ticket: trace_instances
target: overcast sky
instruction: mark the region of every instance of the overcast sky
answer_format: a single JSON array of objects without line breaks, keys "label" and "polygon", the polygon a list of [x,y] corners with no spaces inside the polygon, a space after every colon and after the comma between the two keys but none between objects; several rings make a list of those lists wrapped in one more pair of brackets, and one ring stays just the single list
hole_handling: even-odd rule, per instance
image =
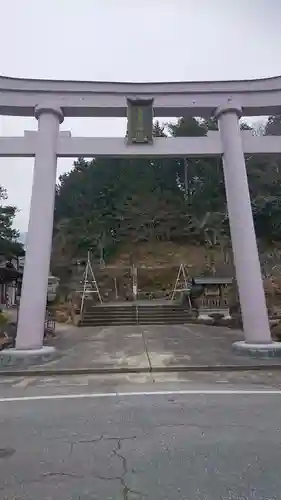
[{"label": "overcast sky", "polygon": [[[281,0],[68,0],[0,0],[1,25],[0,34],[0,74],[13,77],[82,80],[139,81],[219,80],[257,78],[281,75]],[[10,202],[18,206],[20,210],[15,223],[20,231],[27,231],[32,180],[33,159],[10,159],[0,158],[1,177],[0,184],[7,188]],[[125,129],[125,121],[116,119],[66,119],[61,130],[71,130],[73,135],[96,136],[123,136]],[[0,117],[0,135],[22,135],[25,129],[37,129],[36,120],[30,118]],[[72,160],[63,159],[58,162],[58,175],[71,168]]]}]

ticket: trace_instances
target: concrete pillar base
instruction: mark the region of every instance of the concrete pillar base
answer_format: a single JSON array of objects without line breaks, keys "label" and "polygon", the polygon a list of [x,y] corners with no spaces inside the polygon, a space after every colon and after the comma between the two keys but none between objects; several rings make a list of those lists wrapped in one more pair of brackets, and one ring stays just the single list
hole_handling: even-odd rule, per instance
[{"label": "concrete pillar base", "polygon": [[0,352],[0,369],[4,367],[19,368],[25,368],[31,365],[38,365],[46,363],[53,360],[57,357],[57,353],[56,349],[52,346],[42,346],[41,348],[35,349],[21,349],[13,348],[4,350]]},{"label": "concrete pillar base", "polygon": [[281,343],[277,342],[273,342],[266,344],[258,344],[250,343],[243,341],[237,341],[232,344],[232,349],[237,355],[241,355],[248,356],[255,358],[263,358],[267,359],[275,357],[281,357]]}]

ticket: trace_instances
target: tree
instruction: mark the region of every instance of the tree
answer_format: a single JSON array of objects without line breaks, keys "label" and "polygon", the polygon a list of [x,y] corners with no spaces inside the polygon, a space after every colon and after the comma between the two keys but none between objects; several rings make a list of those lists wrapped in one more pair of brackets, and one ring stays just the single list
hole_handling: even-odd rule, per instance
[{"label": "tree", "polygon": [[208,130],[206,122],[203,120],[199,120],[193,117],[189,117],[187,118],[182,118],[178,119],[176,123],[172,123],[168,124],[168,128],[169,134],[175,137],[179,137],[181,136],[185,137],[192,136],[190,137],[199,136],[205,136]]},{"label": "tree", "polygon": [[[56,194],[54,241],[53,255],[58,263],[59,259],[68,265],[75,259],[85,256],[91,247],[93,255],[99,258],[101,246],[106,259],[126,243],[130,243],[133,252],[138,242],[143,241],[164,240],[197,243],[210,246],[230,244],[229,227],[222,164],[220,158],[187,158],[186,162],[181,158],[142,158],[128,159],[96,158],[88,162],[81,158],[76,161],[72,171],[61,176]],[[247,167],[255,224],[259,239],[263,241],[281,241],[281,212],[279,202],[281,195],[280,162],[271,158],[253,157],[247,159]],[[163,125],[156,121],[153,128],[153,137],[178,136],[206,136],[209,130],[217,130],[217,121],[212,118],[208,120],[200,118],[187,117],[179,119],[174,123]],[[270,117],[265,128],[265,133],[271,133],[274,124],[275,130],[280,121],[279,117]],[[243,121],[239,123],[242,130],[251,130],[250,126]]]},{"label": "tree", "polygon": [[[269,243],[281,241],[281,208],[280,204],[281,196],[281,162],[279,158],[267,156],[262,157],[252,157],[247,161],[248,174],[252,203],[253,212],[257,236],[262,240]],[[281,135],[281,116],[270,116],[264,128],[263,135]]]},{"label": "tree", "polygon": [[264,134],[267,135],[281,135],[281,115],[277,115],[275,116],[270,116],[265,127]]},{"label": "tree", "polygon": [[[12,257],[19,256],[24,254],[23,245],[17,241],[19,235],[18,231],[13,228],[14,219],[17,211],[16,207],[2,204],[1,202],[0,207],[0,254],[4,256],[7,259],[11,259]],[[0,199],[3,203],[7,198],[7,193],[5,189],[0,186]]]},{"label": "tree", "polygon": [[157,119],[153,125],[153,137],[166,137],[165,126],[166,125],[160,125],[159,121]]}]

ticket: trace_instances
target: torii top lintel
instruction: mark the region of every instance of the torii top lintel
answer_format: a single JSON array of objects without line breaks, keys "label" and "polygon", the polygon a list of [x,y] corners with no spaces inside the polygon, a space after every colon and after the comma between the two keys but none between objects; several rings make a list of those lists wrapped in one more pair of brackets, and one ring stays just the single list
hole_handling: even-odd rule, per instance
[{"label": "torii top lintel", "polygon": [[34,116],[34,110],[36,105],[45,103],[50,101],[62,109],[65,117],[125,117],[127,108],[127,98],[153,98],[153,105],[155,116],[161,117],[190,116],[210,116],[218,106],[233,100],[241,106],[244,116],[253,116],[277,114],[281,114],[281,76],[269,78],[250,80],[197,82],[158,82],[149,83],[68,81],[13,78],[0,76],[0,115],[27,116]]}]

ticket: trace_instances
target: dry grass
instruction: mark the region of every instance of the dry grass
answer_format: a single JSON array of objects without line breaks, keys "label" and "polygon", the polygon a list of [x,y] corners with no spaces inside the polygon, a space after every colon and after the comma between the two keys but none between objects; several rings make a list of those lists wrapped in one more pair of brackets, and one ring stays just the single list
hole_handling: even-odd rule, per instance
[{"label": "dry grass", "polygon": [[224,256],[222,251],[219,248],[211,251],[203,246],[198,245],[182,244],[182,245],[172,242],[157,242],[140,243],[133,248],[129,245],[124,246],[120,251],[118,257],[113,260],[108,264],[122,266],[129,266],[132,260],[136,263],[137,266],[151,267],[178,266],[182,263],[184,263],[195,271],[207,266],[212,259],[218,264],[223,264],[224,260]]}]

